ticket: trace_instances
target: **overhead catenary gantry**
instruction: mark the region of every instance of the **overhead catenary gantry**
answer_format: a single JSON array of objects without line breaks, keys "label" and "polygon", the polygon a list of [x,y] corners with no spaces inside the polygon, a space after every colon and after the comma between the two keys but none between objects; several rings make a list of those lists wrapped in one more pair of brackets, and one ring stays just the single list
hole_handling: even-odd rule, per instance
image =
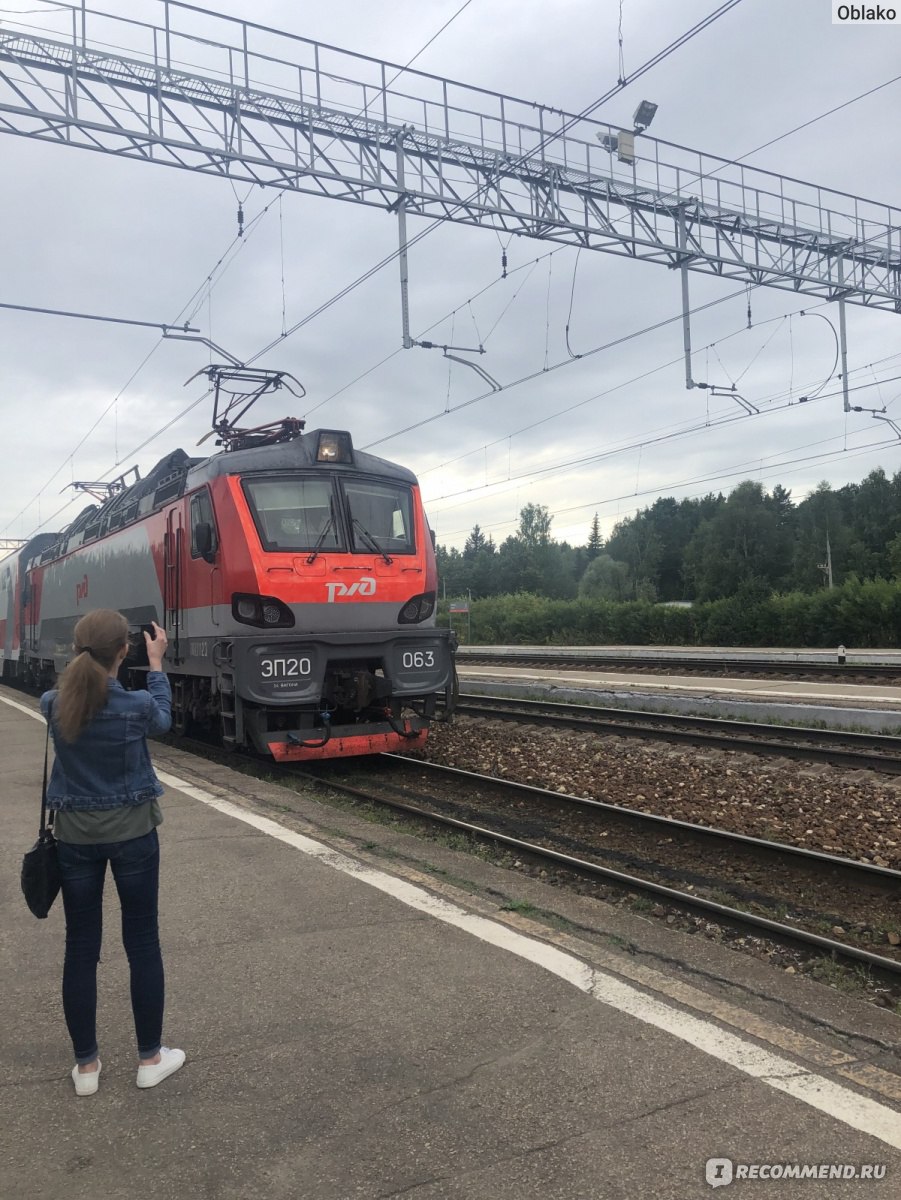
[{"label": "overhead catenary gantry", "polygon": [[[0,131],[279,188],[377,206],[397,213],[401,224],[410,216],[446,220],[654,262],[681,271],[685,290],[688,270],[839,302],[842,317],[845,302],[901,313],[901,209],[725,160],[644,135],[635,142],[634,160],[624,163],[617,153],[617,129],[601,122],[374,59],[172,0],[159,0],[160,23],[141,22],[74,0],[53,5],[55,34],[5,20],[0,28]],[[691,387],[690,346],[686,327],[686,381]]]}]

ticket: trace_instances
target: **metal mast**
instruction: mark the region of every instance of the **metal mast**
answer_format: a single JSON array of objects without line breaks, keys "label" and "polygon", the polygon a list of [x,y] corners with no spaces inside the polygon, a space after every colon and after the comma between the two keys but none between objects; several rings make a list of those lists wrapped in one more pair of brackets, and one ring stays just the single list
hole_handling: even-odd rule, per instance
[{"label": "metal mast", "polygon": [[644,135],[635,141],[634,161],[623,163],[616,152],[616,128],[533,103],[408,69],[389,85],[399,67],[173,0],[161,0],[158,25],[104,12],[84,0],[53,6],[61,32],[52,35],[5,19],[0,30],[0,132],[375,206],[410,216],[442,219],[594,249],[700,273],[891,311],[901,311],[901,209],[723,160]]}]

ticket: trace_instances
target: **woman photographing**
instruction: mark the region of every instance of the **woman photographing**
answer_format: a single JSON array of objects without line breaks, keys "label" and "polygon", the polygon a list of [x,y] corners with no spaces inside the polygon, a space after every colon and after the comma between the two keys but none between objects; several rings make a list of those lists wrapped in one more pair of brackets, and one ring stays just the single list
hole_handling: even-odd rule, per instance
[{"label": "woman photographing", "polygon": [[148,661],[147,690],[127,691],[116,678],[128,652],[128,622],[119,612],[103,609],[88,613],[74,626],[74,657],[62,675],[58,688],[42,695],[41,710],[50,721],[56,755],[47,792],[48,807],[53,811],[66,923],[66,940],[62,990],[64,1011],[76,1058],[72,1078],[78,1097],[96,1093],[101,1069],[96,1032],[97,972],[102,936],[102,901],[107,862],[111,867],[121,906],[123,942],[130,968],[130,989],[139,1058],[136,1082],[139,1088],[153,1087],[184,1065],[185,1053],[161,1045],[164,1002],[164,975],[158,928],[159,843],[156,827],[163,820],[158,801],[163,791],[151,764],[146,737],[168,731],[171,725],[171,689],[162,665],[168,642],[165,631],[153,621],[153,634],[144,632]]}]

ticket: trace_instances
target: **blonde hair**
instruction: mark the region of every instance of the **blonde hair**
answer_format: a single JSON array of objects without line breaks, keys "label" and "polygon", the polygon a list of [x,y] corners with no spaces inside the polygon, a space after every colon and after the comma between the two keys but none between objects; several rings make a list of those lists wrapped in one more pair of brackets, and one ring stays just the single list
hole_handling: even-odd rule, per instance
[{"label": "blonde hair", "polygon": [[128,623],[121,613],[107,609],[99,609],[88,613],[76,624],[74,632],[75,656],[65,669],[59,684],[58,694],[53,706],[54,723],[65,742],[74,743],[88,724],[106,705],[108,697],[108,680],[109,672],[128,639]]}]

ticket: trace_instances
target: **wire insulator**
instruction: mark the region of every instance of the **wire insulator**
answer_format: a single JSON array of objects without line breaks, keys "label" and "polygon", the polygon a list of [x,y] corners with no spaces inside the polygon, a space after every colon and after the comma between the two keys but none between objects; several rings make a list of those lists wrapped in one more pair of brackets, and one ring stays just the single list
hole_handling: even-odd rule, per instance
[{"label": "wire insulator", "polygon": [[502,250],[502,279],[507,279],[507,262],[508,262],[506,250]]},{"label": "wire insulator", "polygon": [[243,239],[244,235],[244,212],[242,204],[239,203],[237,211],[237,215],[238,237]]}]

